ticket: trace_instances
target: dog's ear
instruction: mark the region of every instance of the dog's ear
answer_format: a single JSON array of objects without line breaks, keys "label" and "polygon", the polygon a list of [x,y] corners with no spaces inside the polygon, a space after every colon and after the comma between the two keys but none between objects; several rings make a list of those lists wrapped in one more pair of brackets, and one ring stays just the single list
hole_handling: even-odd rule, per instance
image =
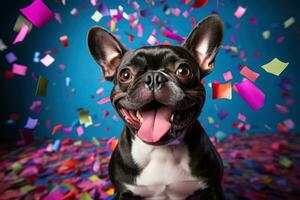
[{"label": "dog's ear", "polygon": [[190,52],[196,59],[198,63],[202,73],[202,77],[208,74],[213,70],[215,57],[220,46],[222,41],[223,35],[223,24],[220,19],[217,15],[212,15],[199,22],[190,34],[184,43],[183,46],[190,51]]},{"label": "dog's ear", "polygon": [[111,33],[104,29],[99,27],[94,27],[89,30],[87,39],[89,50],[91,54],[95,60],[100,66],[104,75],[104,78],[109,81],[112,81],[123,56],[125,54],[126,50],[123,46]]}]

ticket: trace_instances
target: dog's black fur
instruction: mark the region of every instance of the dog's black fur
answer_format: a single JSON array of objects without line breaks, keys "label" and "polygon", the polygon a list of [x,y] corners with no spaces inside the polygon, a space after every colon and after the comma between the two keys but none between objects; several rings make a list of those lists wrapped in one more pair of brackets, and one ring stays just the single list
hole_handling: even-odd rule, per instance
[{"label": "dog's black fur", "polygon": [[[150,47],[144,47],[131,51],[126,50],[124,46],[109,32],[99,27],[95,27],[90,30],[88,34],[88,45],[92,56],[101,67],[106,80],[112,81],[114,85],[111,95],[111,102],[121,117],[125,118],[120,111],[121,107],[127,110],[136,110],[160,106],[162,105],[171,107],[179,116],[178,123],[184,118],[190,119],[182,125],[172,127],[171,131],[167,134],[158,142],[151,145],[164,145],[177,138],[182,138],[182,142],[186,145],[190,156],[190,161],[189,165],[192,176],[197,177],[202,177],[206,179],[209,187],[201,191],[196,192],[200,194],[201,200],[215,200],[224,199],[221,183],[223,171],[222,160],[201,125],[197,119],[200,113],[205,100],[205,89],[201,82],[202,78],[211,72],[214,66],[214,60],[223,37],[223,26],[218,16],[213,15],[206,18],[196,26],[182,46],[163,45]],[[121,199],[143,199],[143,197],[135,195],[124,187],[124,183],[135,184],[135,179],[141,171],[134,161],[131,155],[131,149],[132,141],[136,136],[137,127],[129,123],[124,119],[125,123],[125,127],[120,137],[119,142],[111,157],[109,172],[111,180],[117,191]],[[189,77],[183,77],[177,74],[179,66],[186,68],[192,73]],[[153,84],[149,87],[147,76],[152,80]]]}]

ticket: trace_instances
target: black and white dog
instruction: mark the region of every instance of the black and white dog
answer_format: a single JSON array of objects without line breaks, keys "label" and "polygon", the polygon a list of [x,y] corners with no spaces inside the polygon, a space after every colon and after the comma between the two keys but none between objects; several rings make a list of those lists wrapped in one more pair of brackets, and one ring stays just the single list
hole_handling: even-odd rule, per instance
[{"label": "black and white dog", "polygon": [[161,45],[141,48],[134,50],[127,50],[111,33],[100,27],[93,27],[88,34],[88,46],[91,54],[102,69],[105,79],[113,82],[114,86],[111,95],[111,101],[114,107],[123,119],[125,123],[125,127],[120,137],[119,142],[111,157],[109,172],[111,180],[118,193],[118,198],[132,200],[137,199],[170,200],[193,199],[210,200],[224,199],[221,183],[223,171],[222,160],[197,119],[205,101],[205,89],[200,80],[213,70],[215,57],[223,39],[223,25],[218,16],[213,15],[206,18],[195,27],[182,46]]}]

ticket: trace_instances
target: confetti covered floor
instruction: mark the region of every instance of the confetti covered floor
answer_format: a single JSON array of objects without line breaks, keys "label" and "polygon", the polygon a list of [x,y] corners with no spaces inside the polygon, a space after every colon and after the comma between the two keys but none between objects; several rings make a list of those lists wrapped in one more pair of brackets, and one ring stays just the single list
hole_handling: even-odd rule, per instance
[{"label": "confetti covered floor", "polygon": [[[109,180],[107,168],[110,154],[116,143],[116,139],[94,139],[87,141],[68,139],[63,140],[55,150],[54,145],[50,140],[36,146],[30,146],[19,148],[3,155],[4,151],[0,151],[2,153],[0,163],[1,168],[0,177],[0,199],[41,199],[45,200],[56,199],[80,199],[84,200],[93,199],[112,199],[112,195],[114,191]],[[225,142],[216,145],[223,159],[225,167],[224,172],[223,186],[228,199],[248,199],[252,200],[259,199],[299,199],[300,193],[300,169],[296,167],[300,165],[300,135],[278,134],[274,135],[247,136],[237,137],[231,137]]]}]

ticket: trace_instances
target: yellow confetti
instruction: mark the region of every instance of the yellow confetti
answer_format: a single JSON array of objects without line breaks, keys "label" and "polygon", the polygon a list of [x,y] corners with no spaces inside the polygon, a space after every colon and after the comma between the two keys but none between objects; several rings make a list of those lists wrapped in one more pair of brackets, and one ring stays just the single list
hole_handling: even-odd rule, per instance
[{"label": "yellow confetti", "polygon": [[93,175],[89,177],[90,180],[94,182],[98,181],[99,179],[100,178],[96,175]]},{"label": "yellow confetti", "polygon": [[287,28],[292,25],[295,21],[296,20],[292,17],[291,17],[285,21],[283,25],[284,25],[284,28]]},{"label": "yellow confetti", "polygon": [[109,195],[113,195],[115,192],[113,188],[111,188],[105,192]]},{"label": "yellow confetti", "polygon": [[267,30],[263,32],[262,35],[265,40],[269,39],[270,35],[270,31],[268,30]]},{"label": "yellow confetti", "polygon": [[286,63],[281,61],[277,58],[274,58],[272,61],[262,66],[263,69],[267,72],[275,75],[278,76],[281,74],[288,65],[289,64],[288,62]]}]

